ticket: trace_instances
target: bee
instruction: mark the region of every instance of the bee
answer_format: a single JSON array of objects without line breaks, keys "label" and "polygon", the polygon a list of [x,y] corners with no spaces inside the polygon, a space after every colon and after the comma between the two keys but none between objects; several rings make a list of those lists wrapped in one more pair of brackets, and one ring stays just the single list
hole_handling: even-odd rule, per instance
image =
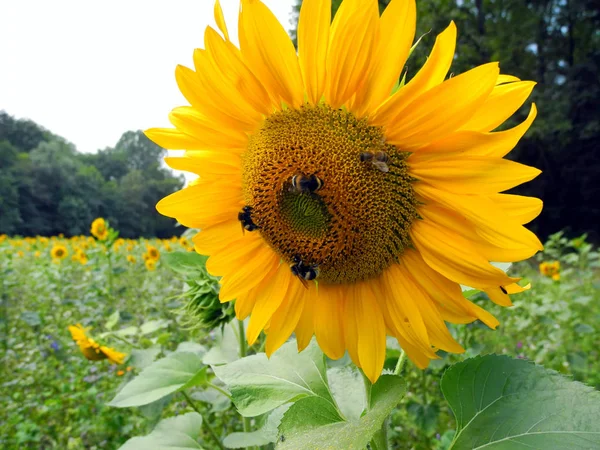
[{"label": "bee", "polygon": [[309,193],[317,191],[322,188],[323,182],[320,178],[313,174],[314,175],[307,176],[303,174],[298,174],[293,176],[291,180],[292,188],[294,191],[301,192]]},{"label": "bee", "polygon": [[244,206],[241,212],[238,213],[238,219],[240,222],[242,227],[242,231],[253,231],[259,228],[253,221],[251,216],[252,212],[252,207],[248,206]]},{"label": "bee", "polygon": [[301,258],[298,254],[293,257],[293,264],[290,265],[290,268],[293,275],[297,276],[302,283],[305,288],[308,289],[308,281],[316,279],[319,274],[319,270],[317,265],[313,265],[309,266],[303,263]]},{"label": "bee", "polygon": [[373,165],[375,167],[382,172],[385,173],[389,172],[389,168],[388,164],[390,159],[386,152],[379,151],[374,153],[370,152],[364,152],[360,154],[360,160],[363,162],[371,162]]}]

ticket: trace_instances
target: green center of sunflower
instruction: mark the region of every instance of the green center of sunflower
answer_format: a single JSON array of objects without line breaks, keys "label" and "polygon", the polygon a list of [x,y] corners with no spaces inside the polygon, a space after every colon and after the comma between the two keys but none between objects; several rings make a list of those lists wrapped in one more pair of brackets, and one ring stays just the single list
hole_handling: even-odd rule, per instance
[{"label": "green center of sunflower", "polygon": [[318,267],[318,281],[326,283],[350,283],[374,277],[396,261],[410,242],[409,233],[410,225],[417,216],[417,204],[406,162],[408,154],[385,142],[383,131],[341,109],[335,110],[325,105],[318,105],[286,110],[275,113],[265,120],[260,130],[251,136],[243,160],[243,185],[246,204],[252,207],[251,218],[265,240],[290,265],[298,256],[305,266]]}]

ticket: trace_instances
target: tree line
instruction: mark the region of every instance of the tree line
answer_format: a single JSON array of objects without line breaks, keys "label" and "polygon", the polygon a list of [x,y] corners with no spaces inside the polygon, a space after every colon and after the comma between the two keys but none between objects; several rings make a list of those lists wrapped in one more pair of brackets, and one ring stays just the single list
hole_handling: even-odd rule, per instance
[{"label": "tree line", "polygon": [[181,232],[174,220],[162,216],[154,209],[157,201],[183,186],[184,180],[182,176],[176,176],[161,163],[166,151],[148,140],[141,131],[129,131],[123,134],[115,147],[107,148],[94,153],[80,153],[72,144],[29,120],[17,119],[0,110],[0,234],[31,236],[39,235],[48,236],[63,233],[67,236],[89,234],[90,223],[97,217],[104,217],[126,238],[147,237],[168,237]]},{"label": "tree line", "polygon": [[[600,10],[597,0],[417,0],[417,38],[424,36],[405,66],[408,81],[424,63],[437,35],[454,19],[458,29],[458,39],[455,58],[449,73],[459,74],[485,62],[500,61],[501,72],[515,75],[524,80],[533,80],[538,83],[531,98],[538,107],[538,115],[530,130],[508,157],[540,169],[544,172],[533,181],[515,189],[513,193],[536,196],[542,199],[545,205],[542,214],[530,226],[543,237],[562,229],[573,235],[588,232],[597,243],[600,239],[600,181],[600,52]],[[525,119],[529,108],[530,101],[502,127],[508,128]],[[332,13],[337,10],[342,0],[332,0]],[[379,0],[380,12],[389,4],[389,0]],[[296,19],[302,0],[296,0],[295,9]]]}]

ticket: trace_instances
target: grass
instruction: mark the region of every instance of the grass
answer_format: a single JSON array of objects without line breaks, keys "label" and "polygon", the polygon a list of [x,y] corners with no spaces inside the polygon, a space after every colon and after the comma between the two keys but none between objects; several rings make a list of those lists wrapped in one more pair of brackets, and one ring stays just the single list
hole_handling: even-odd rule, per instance
[{"label": "grass", "polygon": [[[106,406],[117,390],[159,354],[175,350],[183,342],[210,346],[215,332],[185,328],[185,318],[178,312],[184,304],[180,297],[184,282],[162,262],[167,251],[189,251],[188,241],[168,240],[115,241],[110,250],[91,238],[9,238],[0,236],[0,344],[3,350],[0,378],[0,447],[6,449],[115,449],[133,435],[145,435],[160,418],[192,410],[188,399],[177,397],[142,408],[123,410]],[[510,269],[532,283],[530,291],[513,297],[514,308],[499,308],[480,293],[471,293],[472,299],[492,312],[502,323],[497,331],[488,330],[481,323],[452,327],[452,331],[467,350],[464,355],[444,355],[424,372],[409,363],[404,366],[403,373],[408,382],[408,394],[392,417],[391,449],[443,449],[454,428],[453,418],[439,389],[439,379],[448,365],[479,354],[498,353],[531,360],[595,387],[600,388],[600,289],[598,253],[582,238],[570,240],[557,233],[547,242],[545,253]],[[87,361],[72,340],[67,327],[79,323],[90,328],[95,339],[131,356],[121,367],[103,361]],[[243,425],[225,397],[198,394],[195,405],[219,436],[235,431],[242,431]],[[538,266],[541,261],[560,261],[559,281],[540,274]],[[144,261],[150,246],[157,248],[163,256],[150,271]],[[399,354],[399,349],[391,342],[385,367],[393,370]],[[60,243],[67,248],[68,256],[60,261],[51,258],[51,249]],[[216,448],[208,435],[204,438],[204,448]]]}]

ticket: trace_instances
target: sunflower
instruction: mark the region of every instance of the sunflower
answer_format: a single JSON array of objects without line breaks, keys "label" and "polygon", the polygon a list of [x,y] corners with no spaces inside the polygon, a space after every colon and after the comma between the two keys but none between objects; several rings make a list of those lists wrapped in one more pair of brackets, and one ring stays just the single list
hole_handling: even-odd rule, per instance
[{"label": "sunflower", "polygon": [[67,257],[68,256],[68,252],[67,247],[62,244],[55,244],[52,248],[50,253],[53,260],[61,260]]},{"label": "sunflower", "polygon": [[156,261],[160,260],[160,253],[158,249],[154,246],[148,244],[147,246],[147,250],[146,254],[147,254],[149,259]]},{"label": "sunflower", "polygon": [[136,259],[135,256],[129,254],[126,258],[129,263],[134,264],[136,263]]},{"label": "sunflower", "polygon": [[148,271],[154,271],[156,268],[156,260],[148,258],[149,259],[145,259],[145,266]]},{"label": "sunflower", "polygon": [[552,278],[555,282],[560,280],[560,261],[554,261],[552,262],[542,262],[539,266],[540,273],[545,276]]},{"label": "sunflower", "polygon": [[414,39],[416,12],[415,0],[392,0],[380,17],[376,0],[344,0],[332,23],[330,0],[304,0],[299,17],[298,52],[273,14],[259,0],[242,0],[239,19],[239,49],[230,39],[218,0],[215,5],[215,17],[220,33],[209,26],[205,33],[205,48],[194,50],[195,71],[178,65],[176,82],[190,105],[173,109],[169,117],[175,128],[151,128],[145,134],[163,148],[187,150],[183,157],[166,157],[168,166],[200,175],[198,181],[158,202],[157,209],[188,227],[202,229],[193,239],[196,251],[208,256],[207,271],[221,278],[220,301],[236,300],[235,308],[238,319],[250,316],[246,339],[253,345],[262,330],[267,330],[266,351],[269,356],[295,332],[299,350],[305,349],[313,335],[329,358],[341,358],[346,351],[373,383],[380,375],[386,354],[386,334],[394,337],[418,367],[425,368],[439,349],[452,353],[465,351],[449,332],[445,322],[462,324],[480,320],[493,329],[499,324],[493,316],[461,295],[461,284],[485,291],[494,303],[510,306],[509,295],[523,291],[515,279],[489,263],[526,260],[543,247],[535,235],[522,226],[541,213],[540,199],[499,193],[536,177],[541,171],[503,158],[529,128],[537,113],[533,104],[526,121],[509,130],[492,132],[523,105],[536,83],[500,73],[498,63],[488,63],[447,79],[456,43],[456,27],[452,22],[437,38],[427,62],[407,83],[399,82]]},{"label": "sunflower", "polygon": [[101,345],[91,338],[87,336],[86,331],[90,329],[84,328],[80,323],[74,326],[72,325],[68,327],[68,328],[74,341],[76,342],[86,359],[94,361],[106,359],[115,364],[123,364],[126,354],[117,351],[111,348]]},{"label": "sunflower", "polygon": [[102,218],[97,218],[92,222],[91,229],[91,234],[99,240],[106,240],[108,237],[108,229],[106,221]]}]

